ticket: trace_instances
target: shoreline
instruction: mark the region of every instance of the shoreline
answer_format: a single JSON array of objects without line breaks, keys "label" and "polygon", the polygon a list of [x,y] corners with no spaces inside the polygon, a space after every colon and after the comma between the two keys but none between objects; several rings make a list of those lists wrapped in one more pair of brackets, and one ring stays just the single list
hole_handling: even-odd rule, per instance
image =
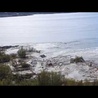
[{"label": "shoreline", "polygon": [[63,13],[79,13],[77,12],[0,12],[0,18],[8,17],[12,17],[25,16],[33,15],[38,14],[55,14],[60,13],[58,14]]},{"label": "shoreline", "polygon": [[39,14],[49,14],[62,13],[76,13],[74,12],[0,12],[0,18],[7,17],[11,17],[24,16],[32,15]]},{"label": "shoreline", "polygon": [[[41,50],[42,51],[40,53],[34,52],[32,52],[28,53],[28,59],[24,60],[27,61],[25,62],[31,65],[31,67],[32,71],[36,74],[38,74],[44,69],[49,72],[61,72],[62,74],[63,75],[68,78],[71,79],[71,78],[77,80],[83,80],[87,79],[91,81],[93,81],[93,78],[96,79],[98,78],[97,75],[98,77],[97,73],[98,75],[98,64],[97,64],[93,62],[92,65],[94,66],[89,66],[91,61],[89,60],[88,62],[87,59],[85,63],[70,63],[70,59],[72,58],[70,53],[69,56],[66,54],[64,55],[60,54],[54,55],[56,56],[49,55],[47,55],[51,53],[46,54],[48,53],[42,52],[46,50]],[[3,47],[7,49],[5,49],[7,54],[17,53],[17,52],[20,48],[21,46],[5,46]],[[50,65],[50,61],[51,62],[53,66],[45,66],[49,63]],[[29,47],[30,46],[23,46],[24,48],[28,49]],[[18,73],[26,74],[26,72],[21,73],[23,72],[21,71]],[[37,50],[40,50],[39,48],[35,48]],[[31,44],[30,48],[31,47],[34,48]],[[82,56],[80,55],[76,54],[78,55],[76,56]],[[42,54],[42,58],[41,56]],[[29,72],[28,70],[27,72]],[[46,58],[43,58],[44,57]]]}]

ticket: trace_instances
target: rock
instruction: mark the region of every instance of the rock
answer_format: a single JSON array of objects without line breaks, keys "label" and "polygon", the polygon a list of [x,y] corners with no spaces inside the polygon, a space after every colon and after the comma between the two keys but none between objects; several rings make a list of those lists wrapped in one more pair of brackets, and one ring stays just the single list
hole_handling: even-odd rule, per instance
[{"label": "rock", "polygon": [[50,66],[54,66],[53,65],[52,63],[50,63],[46,65]]},{"label": "rock", "polygon": [[92,67],[92,62],[90,62],[89,66]]},{"label": "rock", "polygon": [[47,56],[43,55],[40,55],[40,57],[45,58]]},{"label": "rock", "polygon": [[70,63],[75,63],[84,62],[86,61],[82,58],[84,57],[80,57],[76,56],[78,57],[72,58],[70,59]]},{"label": "rock", "polygon": [[40,50],[36,50],[37,54],[38,53],[42,52]]}]

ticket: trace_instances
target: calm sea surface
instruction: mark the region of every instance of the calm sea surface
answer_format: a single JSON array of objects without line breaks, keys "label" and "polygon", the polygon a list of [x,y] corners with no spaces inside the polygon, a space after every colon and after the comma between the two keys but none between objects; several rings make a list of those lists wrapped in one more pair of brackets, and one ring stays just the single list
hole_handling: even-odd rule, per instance
[{"label": "calm sea surface", "polygon": [[8,17],[0,18],[0,45],[7,45],[16,44],[27,43],[44,42],[65,42],[77,40],[81,39],[82,40],[88,38],[98,38],[98,13],[83,13],[77,12],[79,13],[65,13],[47,14],[38,14],[27,16],[12,17]]}]

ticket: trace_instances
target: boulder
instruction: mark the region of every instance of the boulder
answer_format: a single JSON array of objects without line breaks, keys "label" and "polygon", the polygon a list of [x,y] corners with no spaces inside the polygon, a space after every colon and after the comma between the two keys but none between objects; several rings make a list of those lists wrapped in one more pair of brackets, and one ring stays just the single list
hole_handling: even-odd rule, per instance
[{"label": "boulder", "polygon": [[70,59],[70,63],[75,63],[84,62],[86,61],[82,58],[84,57],[80,57],[76,56],[78,57],[72,58]]},{"label": "boulder", "polygon": [[40,55],[40,57],[45,58],[47,56],[43,55]]}]

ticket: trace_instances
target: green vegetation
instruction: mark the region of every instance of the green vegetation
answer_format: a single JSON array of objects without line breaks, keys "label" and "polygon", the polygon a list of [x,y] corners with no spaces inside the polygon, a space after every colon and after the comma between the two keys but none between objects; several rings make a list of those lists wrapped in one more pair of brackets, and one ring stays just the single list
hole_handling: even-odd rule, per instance
[{"label": "green vegetation", "polygon": [[12,77],[12,73],[10,67],[6,65],[2,65],[4,64],[0,65],[0,80],[6,79],[10,79]]},{"label": "green vegetation", "polygon": [[26,79],[15,83],[14,85],[19,86],[38,86],[37,80],[36,79],[34,80],[35,79],[27,80]]},{"label": "green vegetation", "polygon": [[4,52],[0,52],[0,63],[3,63],[11,61],[10,60],[10,55],[5,54]]},{"label": "green vegetation", "polygon": [[9,66],[5,65],[1,64],[3,65],[0,65],[0,85],[11,85],[12,83],[12,74],[11,70]]},{"label": "green vegetation", "polygon": [[16,59],[17,58],[17,54],[12,53],[11,55],[10,53],[10,57],[13,59]]},{"label": "green vegetation", "polygon": [[32,47],[28,47],[30,48],[26,49],[26,52],[33,52],[40,53],[40,50],[36,50],[36,49]]},{"label": "green vegetation", "polygon": [[71,58],[70,61],[70,63],[75,63],[84,62],[86,61],[82,58],[84,57],[80,57],[76,56],[75,58]]},{"label": "green vegetation", "polygon": [[24,62],[24,63],[21,64],[22,68],[29,68],[30,66],[30,65]]},{"label": "green vegetation", "polygon": [[37,80],[38,78],[38,84],[41,85],[45,86],[46,85],[51,85],[49,86],[54,85],[54,86],[57,85],[62,85],[63,81],[62,79],[63,79],[62,75],[58,73],[52,72],[51,73],[49,72],[44,71],[39,74]]},{"label": "green vegetation", "polygon": [[[30,65],[25,62],[24,59],[21,58],[26,58],[26,50],[22,48],[18,51],[18,55],[20,58],[18,60],[18,62],[16,58],[17,58],[17,54],[14,54],[8,55],[3,52],[0,52],[0,86],[5,86],[5,85],[9,86],[13,85],[18,86],[98,86],[98,80],[94,81],[95,82],[90,82],[86,80],[85,82],[81,81],[77,81],[70,79],[68,79],[63,76],[59,73],[55,72],[51,72],[43,71],[39,74],[34,74],[36,77],[32,79],[30,78],[33,76],[33,73],[31,74],[26,74],[22,75],[18,74],[13,74],[10,68],[7,64],[3,64],[10,61],[11,59],[13,67],[16,68],[16,71],[22,71],[26,69],[28,69],[26,70],[30,69]],[[82,58],[84,57],[77,57],[70,60],[71,63],[85,62],[86,61]]]},{"label": "green vegetation", "polygon": [[21,58],[26,58],[26,51],[25,48],[24,50],[22,46],[21,49],[18,50],[18,56]]},{"label": "green vegetation", "polygon": [[30,68],[30,64],[28,64],[24,61],[22,60],[18,60],[18,63],[20,63],[15,66],[21,66],[23,68]]},{"label": "green vegetation", "polygon": [[19,82],[20,81],[27,80],[25,79],[30,79],[32,76],[32,74],[28,74],[22,75],[16,74],[12,76],[14,77],[13,78],[14,80]]},{"label": "green vegetation", "polygon": [[49,72],[43,71],[39,74],[34,79],[30,79],[32,76],[32,74],[20,75],[19,74],[13,75],[10,68],[8,67],[10,66],[4,65],[0,65],[0,86],[6,86],[4,85],[9,86],[13,85],[16,86],[98,86],[98,80],[94,81],[95,82],[90,82],[86,80],[85,82],[81,81],[76,81],[71,79],[67,79],[63,77],[60,73],[53,72]]}]

